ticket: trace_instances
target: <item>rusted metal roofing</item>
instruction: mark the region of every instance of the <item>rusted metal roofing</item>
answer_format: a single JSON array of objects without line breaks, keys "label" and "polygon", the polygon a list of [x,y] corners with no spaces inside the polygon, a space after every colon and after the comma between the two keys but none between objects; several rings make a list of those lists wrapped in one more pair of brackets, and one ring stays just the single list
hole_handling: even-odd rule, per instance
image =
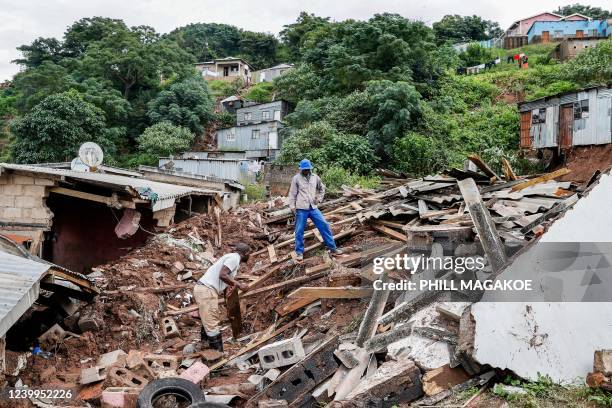
[{"label": "rusted metal roofing", "polygon": [[[219,192],[214,190],[210,190],[159,182],[152,181],[145,179],[112,174],[81,172],[71,170],[27,165],[0,163],[0,173],[5,169],[20,172],[32,173],[53,178],[68,178],[91,184],[98,185],[118,191],[126,191],[134,195],[136,194],[142,199],[152,202],[153,211],[157,211],[174,206],[175,199],[185,196],[192,195],[219,196]],[[145,192],[148,189],[158,197],[154,200],[150,195]]]},{"label": "rusted metal roofing", "polygon": [[40,289],[40,281],[52,265],[37,262],[4,252],[0,251],[0,337],[4,336],[10,328],[28,309],[37,300]]}]

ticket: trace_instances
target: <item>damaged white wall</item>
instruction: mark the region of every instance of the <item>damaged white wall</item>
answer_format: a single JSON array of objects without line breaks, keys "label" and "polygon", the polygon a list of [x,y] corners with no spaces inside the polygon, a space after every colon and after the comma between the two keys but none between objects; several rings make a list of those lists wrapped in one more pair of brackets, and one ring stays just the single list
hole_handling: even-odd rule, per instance
[{"label": "damaged white wall", "polygon": [[[568,383],[582,382],[588,372],[592,370],[594,351],[598,349],[610,349],[612,342],[612,303],[598,302],[589,303],[561,302],[484,302],[472,305],[472,314],[476,322],[474,357],[478,362],[502,369],[507,368],[526,379],[537,380],[539,375],[549,375],[555,382]],[[612,176],[604,174],[594,188],[551,226],[539,242],[612,242]]]}]

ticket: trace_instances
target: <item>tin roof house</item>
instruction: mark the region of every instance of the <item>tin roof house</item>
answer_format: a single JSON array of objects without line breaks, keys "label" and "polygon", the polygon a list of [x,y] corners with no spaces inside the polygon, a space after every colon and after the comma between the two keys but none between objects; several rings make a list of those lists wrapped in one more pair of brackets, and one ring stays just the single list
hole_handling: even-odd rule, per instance
[{"label": "tin roof house", "polygon": [[568,20],[565,19],[557,21],[536,21],[531,27],[527,33],[528,44],[537,43],[546,43],[554,41],[560,41],[567,38],[604,38],[610,34],[606,31],[608,25],[606,20]]},{"label": "tin roof house", "polygon": [[196,63],[195,66],[198,71],[200,71],[203,77],[208,80],[213,80],[215,79],[231,81],[237,79],[242,79],[245,84],[250,84],[252,76],[252,66],[243,59],[234,57],[226,57],[209,61]]},{"label": "tin roof house", "polygon": [[537,149],[556,148],[560,150],[570,149],[574,146],[608,144],[612,142],[612,89],[608,86],[600,86],[539,99],[519,104],[520,118],[520,148],[525,149]]},{"label": "tin roof house", "polygon": [[581,20],[585,21],[590,19],[588,17],[578,14],[573,14],[569,16],[562,16],[562,15],[550,12],[544,12],[525,18],[516,21],[508,28],[504,34],[503,48],[510,49],[520,47],[528,43],[528,32],[536,22],[553,22],[566,20],[577,21]]}]

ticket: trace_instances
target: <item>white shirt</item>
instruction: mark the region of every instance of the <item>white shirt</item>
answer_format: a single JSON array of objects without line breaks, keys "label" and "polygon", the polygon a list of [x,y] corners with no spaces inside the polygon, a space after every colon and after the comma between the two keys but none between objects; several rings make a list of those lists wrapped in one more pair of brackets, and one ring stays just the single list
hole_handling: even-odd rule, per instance
[{"label": "white shirt", "polygon": [[208,269],[205,273],[199,280],[200,283],[208,287],[216,290],[218,294],[222,293],[228,285],[220,279],[220,273],[224,265],[230,270],[230,277],[233,278],[236,276],[241,257],[238,253],[228,253],[220,258],[212,265]]}]

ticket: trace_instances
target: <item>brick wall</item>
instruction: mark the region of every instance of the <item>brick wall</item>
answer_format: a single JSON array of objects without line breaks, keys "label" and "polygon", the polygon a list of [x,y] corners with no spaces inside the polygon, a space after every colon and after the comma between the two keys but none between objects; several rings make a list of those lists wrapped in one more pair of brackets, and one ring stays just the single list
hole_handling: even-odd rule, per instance
[{"label": "brick wall", "polygon": [[11,224],[45,224],[50,225],[53,215],[45,203],[47,194],[46,187],[55,185],[53,180],[20,175],[14,175],[3,173],[0,177],[0,222]]},{"label": "brick wall", "polygon": [[264,182],[271,197],[278,196],[287,196],[293,176],[297,173],[297,166],[293,165],[283,165],[267,163],[264,168]]}]

